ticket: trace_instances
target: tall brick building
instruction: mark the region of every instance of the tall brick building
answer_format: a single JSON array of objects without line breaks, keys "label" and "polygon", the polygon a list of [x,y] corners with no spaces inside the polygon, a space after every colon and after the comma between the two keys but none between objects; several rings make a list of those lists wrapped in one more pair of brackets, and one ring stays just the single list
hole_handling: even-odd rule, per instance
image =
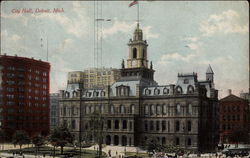
[{"label": "tall brick building", "polygon": [[220,142],[223,143],[235,143],[230,141],[230,136],[234,131],[242,129],[249,131],[249,123],[250,119],[249,112],[249,107],[248,100],[241,98],[236,96],[231,93],[231,90],[229,90],[229,95],[219,100],[220,118]]},{"label": "tall brick building", "polygon": [[4,130],[8,134],[9,138],[16,130],[24,130],[31,136],[40,133],[46,135],[49,131],[49,106],[50,100],[49,96],[50,78],[50,63],[37,60],[32,59],[34,58],[29,58],[14,56],[2,55],[0,58],[0,83],[1,87],[0,92],[0,129]]}]

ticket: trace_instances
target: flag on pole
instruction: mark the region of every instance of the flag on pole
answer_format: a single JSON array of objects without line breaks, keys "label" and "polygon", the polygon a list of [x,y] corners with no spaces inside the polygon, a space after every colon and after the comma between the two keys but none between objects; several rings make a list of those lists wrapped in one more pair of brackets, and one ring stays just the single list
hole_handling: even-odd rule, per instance
[{"label": "flag on pole", "polygon": [[138,4],[138,0],[133,0],[133,2],[129,4],[129,7],[134,6],[132,5]]}]

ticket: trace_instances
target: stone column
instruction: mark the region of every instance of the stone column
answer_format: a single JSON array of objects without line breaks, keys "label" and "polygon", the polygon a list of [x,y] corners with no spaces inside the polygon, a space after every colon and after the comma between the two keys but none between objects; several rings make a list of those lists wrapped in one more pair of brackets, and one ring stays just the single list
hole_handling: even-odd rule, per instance
[{"label": "stone column", "polygon": [[122,146],[122,135],[118,135],[119,137],[119,144],[118,142],[119,146]]},{"label": "stone column", "polygon": [[114,129],[114,120],[112,118],[111,123],[111,131],[115,130]]},{"label": "stone column", "polygon": [[122,129],[122,120],[119,120],[119,131],[123,130]]},{"label": "stone column", "polygon": [[131,146],[134,146],[134,136],[132,136],[131,139]]},{"label": "stone column", "polygon": [[110,135],[111,139],[111,144],[113,147],[114,143],[114,135]]}]

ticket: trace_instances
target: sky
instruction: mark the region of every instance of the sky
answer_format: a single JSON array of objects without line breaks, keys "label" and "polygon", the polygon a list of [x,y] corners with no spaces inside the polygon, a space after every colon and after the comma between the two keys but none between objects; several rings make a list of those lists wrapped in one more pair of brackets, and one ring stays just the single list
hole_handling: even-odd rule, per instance
[{"label": "sky", "polygon": [[[151,1],[139,1],[139,8],[140,26],[143,30],[144,38],[148,43],[148,60],[153,62],[153,66],[155,70],[155,80],[161,85],[172,84],[176,83],[178,73],[197,72],[199,80],[204,80],[206,70],[210,63],[214,73],[215,86],[219,91],[219,98],[226,97],[228,89],[232,89],[232,93],[237,95],[241,92],[247,92],[249,85],[249,4],[245,1],[163,1]],[[48,58],[51,65],[51,81],[50,92],[56,92],[60,89],[64,89],[67,82],[67,72],[72,71],[81,71],[87,68],[96,66],[95,62],[94,47],[94,23],[95,19],[94,8],[94,1],[32,1],[26,1],[22,2],[14,1],[6,1],[1,3],[1,54],[15,55],[38,59],[46,60],[47,46],[49,54]],[[112,20],[102,22],[102,62],[99,66],[116,68],[120,68],[122,59],[128,59],[128,48],[127,44],[129,40],[133,36],[133,32],[136,26],[137,14],[137,4],[131,7],[127,7],[131,1],[104,1],[98,3],[99,11],[101,7],[103,12],[99,13],[99,18],[108,19]],[[37,13],[38,8],[40,10],[50,10],[50,12]],[[54,12],[55,8],[59,8],[62,12]],[[23,12],[25,11],[31,10],[33,12]]]}]

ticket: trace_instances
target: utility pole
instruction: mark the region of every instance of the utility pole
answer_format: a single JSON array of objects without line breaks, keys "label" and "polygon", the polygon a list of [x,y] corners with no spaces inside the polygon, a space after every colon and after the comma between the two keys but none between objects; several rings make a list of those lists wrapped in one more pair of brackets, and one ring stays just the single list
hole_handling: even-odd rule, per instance
[{"label": "utility pole", "polygon": [[80,104],[79,107],[80,112],[79,121],[79,141],[80,145],[79,143],[80,151],[80,158],[81,158],[82,154],[82,110],[81,106],[82,100],[82,90],[80,86],[79,93],[80,93],[79,100],[80,98],[79,103]]}]

